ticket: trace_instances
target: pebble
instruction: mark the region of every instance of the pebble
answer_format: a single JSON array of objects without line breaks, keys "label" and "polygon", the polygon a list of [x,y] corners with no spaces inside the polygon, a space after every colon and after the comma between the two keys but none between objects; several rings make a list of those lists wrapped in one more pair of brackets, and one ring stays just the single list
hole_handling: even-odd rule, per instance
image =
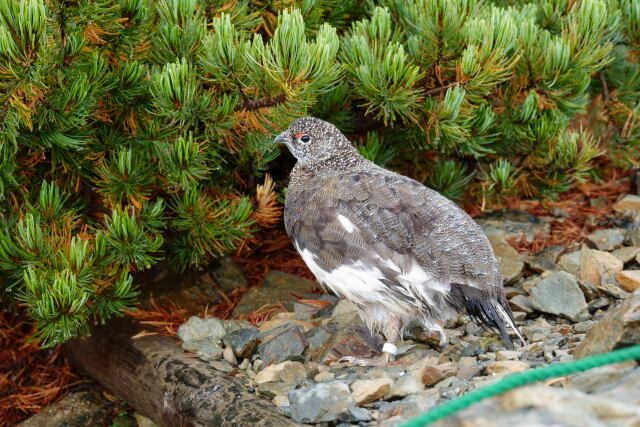
[{"label": "pebble", "polygon": [[575,321],[577,318],[578,314],[586,310],[587,306],[584,296],[574,276],[566,272],[554,272],[547,277],[536,284],[531,291],[531,302],[533,307],[538,310],[544,312],[565,317]]},{"label": "pebble", "polygon": [[609,251],[614,249],[622,244],[625,238],[624,233],[617,229],[601,229],[587,236],[588,241],[592,243],[598,250],[605,251]]},{"label": "pebble", "polygon": [[342,382],[334,382],[332,383],[322,383],[291,391],[288,396],[290,404],[291,416],[296,422],[303,423],[316,423],[333,421],[337,419],[338,414],[345,412],[349,406],[355,406],[355,402],[351,395],[348,385]]},{"label": "pebble", "polygon": [[260,359],[273,363],[279,363],[297,356],[301,356],[308,343],[303,332],[302,327],[295,325],[288,328],[263,342],[257,349]]},{"label": "pebble", "polygon": [[215,361],[210,361],[209,364],[215,369],[219,371],[228,373],[230,372],[234,372],[235,370],[234,366],[233,366],[228,362],[224,360],[213,360]]},{"label": "pebble", "polygon": [[361,380],[357,380],[351,384],[351,396],[358,406],[377,400],[385,396],[389,391],[393,382],[391,379],[381,378],[379,379]]},{"label": "pebble", "polygon": [[393,385],[390,390],[386,398],[391,399],[396,398],[400,398],[417,393],[424,389],[424,384],[418,379],[411,375],[404,375],[399,377],[397,381]]},{"label": "pebble", "polygon": [[496,359],[497,361],[510,360],[518,360],[520,355],[519,351],[503,350],[501,351],[496,352]]},{"label": "pebble", "polygon": [[634,292],[635,290],[640,289],[640,270],[623,270],[616,276],[616,280],[625,291],[630,292]]},{"label": "pebble", "polygon": [[238,363],[236,356],[235,357],[234,352],[231,347],[226,347],[223,352],[223,359],[227,362],[232,365],[237,365]]},{"label": "pebble", "polygon": [[234,355],[238,358],[246,358],[251,356],[254,352],[259,342],[258,336],[259,332],[256,328],[248,328],[246,329],[238,329],[227,334],[223,339],[224,343],[233,350]]},{"label": "pebble", "polygon": [[523,361],[509,360],[502,360],[489,363],[486,367],[486,371],[488,375],[493,375],[508,372],[521,372],[529,369],[530,366],[529,363]]},{"label": "pebble", "polygon": [[563,255],[559,258],[558,262],[559,266],[569,273],[575,276],[579,276],[580,266],[581,251],[577,250],[579,251],[574,251]]},{"label": "pebble", "polygon": [[319,382],[331,380],[335,378],[335,374],[331,372],[327,371],[326,371],[318,373],[314,378],[314,381],[319,383]]}]

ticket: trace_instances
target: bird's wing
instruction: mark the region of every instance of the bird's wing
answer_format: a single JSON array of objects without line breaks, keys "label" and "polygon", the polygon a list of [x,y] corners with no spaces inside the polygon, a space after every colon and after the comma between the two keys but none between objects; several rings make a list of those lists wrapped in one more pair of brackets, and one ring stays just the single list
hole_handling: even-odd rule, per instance
[{"label": "bird's wing", "polygon": [[318,264],[323,270],[331,271],[343,265],[360,261],[375,265],[387,275],[408,274],[418,265],[431,278],[444,283],[456,283],[488,291],[501,282],[496,260],[485,235],[479,226],[463,211],[450,201],[436,192],[409,178],[382,170],[339,173],[332,177],[307,182],[303,189],[299,188],[287,196],[286,228],[300,250],[306,249],[315,256]]}]

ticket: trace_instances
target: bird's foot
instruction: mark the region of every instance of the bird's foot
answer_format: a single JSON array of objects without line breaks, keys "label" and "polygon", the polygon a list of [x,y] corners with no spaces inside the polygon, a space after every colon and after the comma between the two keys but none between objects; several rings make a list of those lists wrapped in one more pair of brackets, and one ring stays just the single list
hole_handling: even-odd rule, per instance
[{"label": "bird's foot", "polygon": [[341,358],[338,362],[346,362],[361,366],[386,366],[393,362],[395,358],[388,353],[384,353],[381,355],[376,357],[370,358],[360,358],[352,356],[346,356]]},{"label": "bird's foot", "polygon": [[346,356],[341,358],[338,362],[347,362],[355,364],[362,366],[385,366],[395,361],[395,355],[397,352],[396,346],[390,343],[385,343],[382,350],[382,355],[371,358],[360,358],[352,356]]}]

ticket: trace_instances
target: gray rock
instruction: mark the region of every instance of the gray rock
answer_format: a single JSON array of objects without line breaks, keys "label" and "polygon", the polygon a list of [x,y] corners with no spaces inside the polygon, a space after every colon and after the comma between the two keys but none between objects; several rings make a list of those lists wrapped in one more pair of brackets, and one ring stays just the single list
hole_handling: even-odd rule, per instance
[{"label": "gray rock", "polygon": [[349,407],[355,406],[355,403],[351,396],[348,385],[341,382],[336,382],[332,383],[322,383],[289,392],[289,398],[292,418],[297,422],[304,423],[311,423],[328,422],[336,420],[339,414],[346,412]]},{"label": "gray rock", "polygon": [[252,312],[266,305],[281,303],[289,310],[293,310],[293,305],[297,299],[293,294],[301,294],[311,292],[315,286],[315,283],[307,279],[279,271],[275,270],[268,273],[263,280],[262,285],[250,288],[248,292],[244,294],[233,313],[233,317],[239,318],[243,318]]},{"label": "gray rock", "polygon": [[360,320],[352,323],[343,329],[336,332],[330,342],[326,347],[327,349],[324,353],[317,356],[313,361],[322,362],[328,360],[337,360],[344,356],[351,356],[361,358],[372,358],[380,355],[383,342],[383,340],[380,334],[372,334],[366,326]]},{"label": "gray rock", "polygon": [[397,398],[402,398],[419,392],[424,389],[424,384],[418,379],[412,375],[405,374],[399,377],[390,389],[387,397],[390,399]]},{"label": "gray rock", "polygon": [[372,420],[372,416],[371,411],[364,408],[354,407],[356,406],[350,406],[343,412],[338,415],[337,419],[342,422],[349,423],[353,423],[361,421],[368,421]]},{"label": "gray rock", "polygon": [[223,342],[232,349],[236,357],[241,358],[249,358],[254,352],[259,342],[258,336],[259,332],[256,328],[252,328],[248,329],[239,329],[229,333],[223,338]]},{"label": "gray rock", "polygon": [[524,258],[524,259],[527,266],[532,270],[536,272],[555,271],[560,270],[560,267],[554,262],[548,259],[542,257],[536,256],[528,256]]},{"label": "gray rock", "polygon": [[313,353],[319,350],[323,351],[335,332],[335,330],[327,326],[323,326],[309,329],[305,334],[309,344],[309,351]]},{"label": "gray rock", "polygon": [[580,265],[581,251],[578,250],[565,254],[560,257],[558,262],[559,266],[569,273],[577,277],[579,274],[580,269]]},{"label": "gray rock", "polygon": [[634,293],[616,309],[609,313],[599,322],[590,328],[585,338],[575,350],[573,354],[578,358],[582,358],[593,355],[607,352],[617,348],[639,344],[640,342],[640,289]]},{"label": "gray rock", "polygon": [[625,235],[620,230],[616,229],[601,229],[587,236],[588,241],[595,247],[599,250],[604,251],[609,251],[623,244]]},{"label": "gray rock", "polygon": [[299,362],[288,362],[285,368],[280,373],[280,379],[283,383],[297,385],[301,384],[308,378],[307,372],[303,364]]},{"label": "gray rock", "polygon": [[627,263],[633,260],[640,252],[640,247],[631,246],[622,248],[613,251],[612,254],[619,259],[624,263]]},{"label": "gray rock", "polygon": [[590,302],[598,298],[599,294],[598,288],[592,284],[586,281],[582,280],[576,280],[579,286],[582,291],[586,301]]},{"label": "gray rock", "polygon": [[504,257],[497,257],[498,259],[499,268],[500,272],[504,278],[505,283],[509,284],[515,282],[522,276],[522,272],[524,268],[524,262],[518,258]]},{"label": "gray rock", "polygon": [[295,389],[295,385],[291,384],[287,384],[279,382],[267,382],[259,384],[256,388],[256,392],[260,395],[264,396],[272,400],[275,396],[282,395],[287,395]]},{"label": "gray rock", "polygon": [[401,400],[385,404],[380,407],[379,412],[378,420],[381,421],[376,425],[380,426],[394,426],[400,424],[401,421],[409,419],[422,414],[435,406],[436,400],[439,396],[439,392],[435,390],[425,390],[425,391],[409,396]]},{"label": "gray rock", "polygon": [[228,362],[224,360],[214,360],[209,362],[210,365],[215,369],[219,371],[228,373],[230,372],[234,372],[235,368]]},{"label": "gray rock", "polygon": [[601,297],[589,302],[588,307],[589,312],[593,314],[599,310],[605,310],[610,306],[612,302],[609,298],[605,297]]},{"label": "gray rock", "polygon": [[195,352],[197,356],[201,359],[205,361],[211,361],[218,360],[222,359],[223,355],[223,348],[218,345],[217,342],[208,340],[207,338],[202,340],[193,340],[187,341],[182,345],[183,349],[188,351]]},{"label": "gray rock", "polygon": [[526,296],[522,295],[517,295],[509,300],[510,309],[518,311],[523,312],[530,314],[534,312],[534,308],[530,298]]},{"label": "gray rock", "polygon": [[492,235],[494,240],[503,239],[505,243],[507,239],[523,236],[526,240],[530,242],[534,240],[537,234],[548,234],[550,229],[549,224],[543,220],[528,213],[522,211],[512,210],[497,210],[473,217],[483,229],[488,236]]},{"label": "gray rock", "polygon": [[566,247],[561,245],[552,245],[534,254],[537,257],[554,263],[558,263],[559,258],[564,252],[566,249]]},{"label": "gray rock", "polygon": [[640,227],[634,227],[627,232],[626,239],[633,245],[631,246],[640,247]]},{"label": "gray rock", "polygon": [[531,297],[532,306],[536,309],[544,312],[565,317],[575,321],[578,317],[578,314],[586,310],[587,306],[584,296],[574,276],[565,272],[555,272],[539,282],[532,290]]},{"label": "gray rock", "polygon": [[258,354],[260,359],[268,363],[279,363],[293,358],[302,355],[308,343],[304,335],[302,327],[296,324],[292,324],[292,326],[279,331],[275,334],[267,335],[266,338],[258,348]]},{"label": "gray rock", "polygon": [[356,380],[351,385],[352,397],[358,406],[378,400],[385,396],[389,391],[393,383],[392,379],[382,378],[366,380]]},{"label": "gray rock", "polygon": [[567,384],[571,387],[587,393],[591,393],[600,389],[607,385],[618,381],[635,369],[636,365],[635,361],[628,361],[626,362],[603,366],[591,369],[587,371],[575,374],[571,376],[567,379]]},{"label": "gray rock", "polygon": [[197,316],[193,316],[188,319],[188,321],[178,327],[177,336],[184,342],[193,340],[204,339],[221,340],[226,334],[225,321],[217,318],[207,318],[203,319]]},{"label": "gray rock", "polygon": [[623,263],[619,259],[608,252],[593,250],[583,247],[581,251],[580,268],[579,278],[597,286],[607,283],[608,278],[616,276],[623,268]]}]

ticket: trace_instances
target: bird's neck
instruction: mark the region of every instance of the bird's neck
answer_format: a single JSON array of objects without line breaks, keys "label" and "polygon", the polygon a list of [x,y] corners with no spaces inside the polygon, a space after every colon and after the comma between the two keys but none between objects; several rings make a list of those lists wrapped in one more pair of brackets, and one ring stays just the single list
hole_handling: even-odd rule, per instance
[{"label": "bird's neck", "polygon": [[356,171],[367,166],[371,163],[357,152],[349,151],[325,158],[313,161],[301,162],[296,163],[291,174],[291,182],[303,180],[308,178],[315,179],[327,175],[333,176],[337,173],[344,171]]}]

